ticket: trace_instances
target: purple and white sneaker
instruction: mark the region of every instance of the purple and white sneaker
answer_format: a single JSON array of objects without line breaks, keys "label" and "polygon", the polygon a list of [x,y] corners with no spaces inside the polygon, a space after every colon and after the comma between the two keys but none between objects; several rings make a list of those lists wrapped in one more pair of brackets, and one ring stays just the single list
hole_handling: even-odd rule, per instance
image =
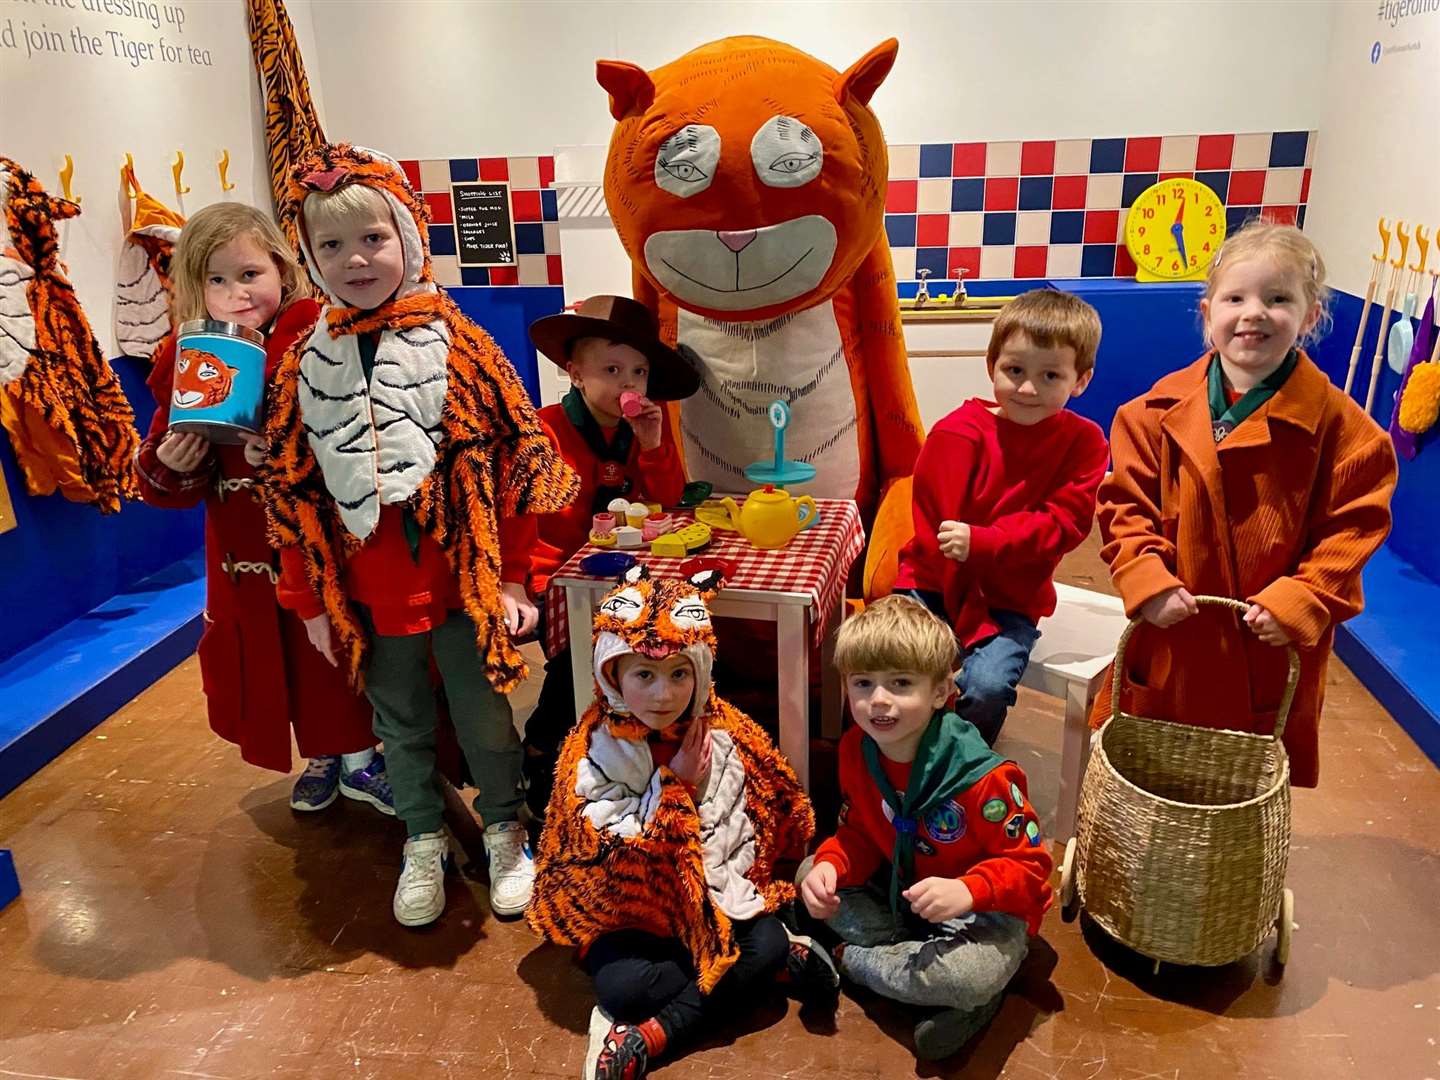
[{"label": "purple and white sneaker", "polygon": [[383,814],[395,816],[392,789],[387,776],[384,757],[377,752],[370,764],[340,777],[338,783],[339,793],[351,799],[368,803]]},{"label": "purple and white sneaker", "polygon": [[340,758],[336,756],[322,756],[311,759],[293,787],[289,806],[294,810],[309,812],[320,811],[331,805],[337,797],[340,780]]}]

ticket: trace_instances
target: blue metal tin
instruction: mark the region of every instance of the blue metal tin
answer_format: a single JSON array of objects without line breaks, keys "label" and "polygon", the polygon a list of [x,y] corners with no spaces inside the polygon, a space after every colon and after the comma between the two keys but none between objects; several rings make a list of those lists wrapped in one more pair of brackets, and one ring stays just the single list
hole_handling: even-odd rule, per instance
[{"label": "blue metal tin", "polygon": [[266,359],[263,334],[238,324],[211,320],[192,320],[180,325],[177,335],[176,366],[170,405],[169,429],[199,434],[216,443],[238,444],[263,430],[262,410]]}]

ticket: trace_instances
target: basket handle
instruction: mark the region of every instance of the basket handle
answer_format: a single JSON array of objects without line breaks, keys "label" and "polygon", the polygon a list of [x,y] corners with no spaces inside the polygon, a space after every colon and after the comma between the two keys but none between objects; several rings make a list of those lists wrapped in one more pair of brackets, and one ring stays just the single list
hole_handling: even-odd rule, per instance
[{"label": "basket handle", "polygon": [[[1278,742],[1283,734],[1296,690],[1300,672],[1300,657],[1292,643],[1285,647],[1288,655],[1288,675],[1285,689],[1277,715],[1272,738]],[[1112,673],[1112,721],[1120,717],[1120,693],[1123,681],[1125,653],[1133,632],[1145,621],[1139,617],[1130,621],[1117,643]],[[1227,597],[1202,595],[1194,597],[1198,604],[1204,606],[1225,607],[1243,615],[1250,607],[1247,603]]]}]

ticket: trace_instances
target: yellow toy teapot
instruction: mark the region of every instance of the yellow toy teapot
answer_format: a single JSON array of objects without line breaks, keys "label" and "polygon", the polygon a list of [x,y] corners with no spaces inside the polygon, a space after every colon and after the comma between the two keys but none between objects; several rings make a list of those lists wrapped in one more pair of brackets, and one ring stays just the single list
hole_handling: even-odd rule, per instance
[{"label": "yellow toy teapot", "polygon": [[741,509],[731,497],[720,500],[729,515],[730,524],[758,549],[774,549],[786,546],[802,528],[809,524],[818,512],[814,499],[809,496],[794,497],[768,483],[764,488],[751,491]]}]

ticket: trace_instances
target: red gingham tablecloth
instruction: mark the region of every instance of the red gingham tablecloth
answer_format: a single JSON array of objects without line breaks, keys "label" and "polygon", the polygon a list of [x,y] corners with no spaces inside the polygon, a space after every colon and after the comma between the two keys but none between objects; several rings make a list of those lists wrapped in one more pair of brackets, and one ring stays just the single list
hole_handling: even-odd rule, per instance
[{"label": "red gingham tablecloth", "polygon": [[[695,555],[724,559],[734,564],[735,572],[727,578],[726,588],[808,594],[813,598],[809,610],[816,646],[824,639],[830,616],[842,595],[851,566],[864,548],[865,535],[856,503],[848,500],[816,500],[819,516],[817,524],[800,532],[786,547],[769,550],[755,549],[737,532],[715,529],[712,544]],[[589,576],[579,569],[580,559],[602,549],[586,544],[553,574],[546,595],[546,653],[551,656],[568,645],[569,631],[564,586],[555,583],[557,579]],[[626,551],[651,568],[652,575],[678,578],[683,558],[651,555],[648,545]],[[671,511],[684,525],[694,520],[693,512]]]}]

